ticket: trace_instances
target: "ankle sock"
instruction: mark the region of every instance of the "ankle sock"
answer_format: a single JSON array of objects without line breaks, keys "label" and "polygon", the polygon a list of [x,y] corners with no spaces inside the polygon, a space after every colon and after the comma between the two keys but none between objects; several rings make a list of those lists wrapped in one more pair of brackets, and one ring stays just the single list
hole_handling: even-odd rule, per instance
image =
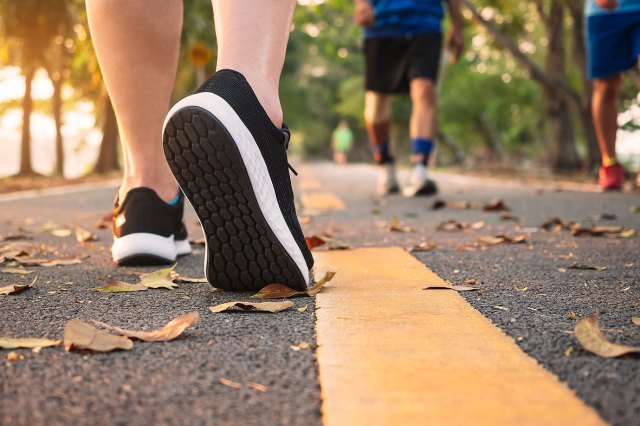
[{"label": "ankle sock", "polygon": [[177,205],[180,200],[182,196],[182,194],[181,190],[178,190],[178,192],[176,196],[171,200],[167,202],[167,204],[173,206]]},{"label": "ankle sock", "polygon": [[430,155],[433,149],[434,143],[432,139],[424,138],[413,138],[411,141],[412,154],[422,156],[422,164],[426,166],[428,163]]},{"label": "ankle sock", "polygon": [[382,144],[370,144],[373,152],[374,158],[375,163],[379,165],[382,164],[393,163],[393,158],[390,153],[389,142],[386,142]]}]

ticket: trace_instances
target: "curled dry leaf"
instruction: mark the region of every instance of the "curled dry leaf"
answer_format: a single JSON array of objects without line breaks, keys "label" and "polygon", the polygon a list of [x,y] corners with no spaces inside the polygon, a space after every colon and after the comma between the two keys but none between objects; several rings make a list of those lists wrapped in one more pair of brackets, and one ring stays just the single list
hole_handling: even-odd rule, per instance
[{"label": "curled dry leaf", "polygon": [[38,245],[34,243],[18,241],[16,242],[12,242],[3,246],[0,249],[0,257],[4,257],[8,259],[12,259],[25,256],[30,257],[34,256],[38,250]]},{"label": "curled dry leaf", "polygon": [[177,265],[177,263],[172,266],[168,268],[161,269],[142,276],[139,284],[149,288],[160,288],[173,289],[179,287],[172,281],[178,276],[174,272],[174,270]]},{"label": "curled dry leaf", "polygon": [[268,389],[268,387],[264,385],[254,382],[249,381],[249,382],[246,383],[248,387],[249,387],[260,392],[266,392]]},{"label": "curled dry leaf", "polygon": [[237,307],[243,310],[248,311],[269,312],[274,313],[283,311],[289,309],[294,306],[294,303],[290,301],[274,302],[247,302],[233,301],[210,307],[209,310],[214,313],[226,312],[227,311],[232,311],[232,308]]},{"label": "curled dry leaf", "polygon": [[308,349],[310,348],[310,344],[307,342],[303,341],[296,345],[291,345],[290,348],[295,351],[304,350],[304,349]]},{"label": "curled dry leaf", "polygon": [[314,296],[321,291],[322,287],[335,276],[335,272],[328,271],[322,278],[305,291],[294,290],[287,286],[279,283],[269,285],[260,290],[259,292],[251,296],[251,298],[264,299],[275,299],[299,296]]},{"label": "curled dry leaf", "polygon": [[304,312],[307,311],[308,307],[308,305],[306,305],[304,306],[296,309],[300,312]]},{"label": "curled dry leaf", "polygon": [[11,284],[6,286],[0,287],[0,295],[12,295],[20,293],[32,287],[36,282],[38,277],[36,276],[31,283],[27,284]]},{"label": "curled dry leaf", "polygon": [[84,256],[69,257],[53,259],[39,258],[21,258],[23,257],[16,258],[16,261],[22,265],[27,266],[41,266],[45,267],[62,266],[67,266],[82,263],[82,260],[88,257],[88,255],[82,255]]},{"label": "curled dry leaf", "polygon": [[389,230],[393,232],[399,232],[404,233],[411,232],[412,228],[408,226],[403,224],[398,218],[394,217],[392,217],[389,224]]},{"label": "curled dry leaf", "polygon": [[16,268],[11,267],[2,269],[3,273],[24,275],[33,273],[35,271],[30,271],[21,266],[20,266]]},{"label": "curled dry leaf", "polygon": [[0,348],[7,349],[26,348],[30,348],[30,349],[47,347],[59,345],[61,342],[61,340],[53,340],[41,338],[22,338],[0,337]]},{"label": "curled dry leaf", "polygon": [[437,244],[436,244],[432,242],[423,242],[417,245],[416,245],[409,250],[411,252],[424,252],[432,250],[436,248],[437,248]]},{"label": "curled dry leaf", "polygon": [[633,353],[640,353],[640,347],[629,346],[617,344],[610,342],[602,332],[598,325],[598,315],[597,313],[584,318],[577,322],[574,331],[577,339],[585,350],[606,358],[611,358]]},{"label": "curled dry leaf", "polygon": [[171,341],[179,336],[188,328],[196,324],[199,319],[199,311],[194,311],[179,316],[170,321],[161,329],[149,332],[128,330],[97,321],[93,320],[94,323],[103,327],[114,331],[123,336],[124,336],[150,342],[157,341]]},{"label": "curled dry leaf", "polygon": [[439,199],[435,199],[437,200],[434,200],[431,206],[431,209],[434,210],[438,210],[446,207],[447,206],[447,202],[443,200]]},{"label": "curled dry leaf", "polygon": [[564,219],[555,217],[548,220],[539,227],[546,231],[552,231],[557,232],[563,229],[569,229],[573,226],[575,226],[577,222],[573,220]]},{"label": "curled dry leaf", "polygon": [[98,287],[91,289],[100,292],[107,293],[130,292],[145,291],[149,288],[140,284],[130,284],[122,281],[116,280],[111,280]]},{"label": "curled dry leaf", "polygon": [[631,317],[631,320],[633,324],[640,325],[640,317]]},{"label": "curled dry leaf", "polygon": [[119,349],[130,350],[133,346],[133,342],[129,338],[115,335],[100,331],[86,323],[78,319],[72,319],[65,324],[64,331],[64,346],[66,351],[83,351],[106,352]]},{"label": "curled dry leaf", "polygon": [[305,237],[305,239],[307,246],[310,250],[312,250],[325,244],[325,240],[317,236],[314,235],[310,237]]},{"label": "curled dry leaf", "polygon": [[475,291],[479,290],[479,287],[472,286],[466,285],[455,285],[449,286],[437,284],[430,284],[423,288],[423,290],[451,290],[459,292],[464,291]]},{"label": "curled dry leaf", "polygon": [[605,266],[596,266],[584,264],[574,264],[570,266],[569,265],[568,269],[583,270],[592,270],[603,271],[607,269],[607,267]]},{"label": "curled dry leaf", "polygon": [[441,231],[453,232],[454,231],[462,231],[464,228],[463,224],[453,219],[440,223],[437,227],[436,230]]},{"label": "curled dry leaf", "polygon": [[205,278],[192,278],[188,277],[178,276],[175,280],[175,281],[189,283],[208,283],[207,279]]},{"label": "curled dry leaf", "polygon": [[506,243],[507,244],[512,244],[525,243],[528,238],[524,235],[520,235],[512,238],[504,235],[498,235],[496,236],[482,236],[478,237],[478,242],[485,245],[494,245]]},{"label": "curled dry leaf", "polygon": [[508,211],[510,210],[501,199],[495,198],[494,198],[487,204],[481,209],[486,212],[491,212]]},{"label": "curled dry leaf", "polygon": [[577,225],[572,228],[572,235],[577,236],[602,236],[612,238],[629,238],[634,237],[636,233],[635,229],[631,229],[625,228],[618,226],[597,226],[592,228],[588,228]]},{"label": "curled dry leaf", "polygon": [[242,387],[242,386],[240,383],[224,378],[221,377],[219,380],[220,383],[224,385],[229,387],[238,389]]},{"label": "curled dry leaf", "polygon": [[75,229],[76,234],[76,238],[78,242],[83,244],[90,241],[95,241],[98,239],[97,235],[93,234],[92,232],[81,227],[77,226]]}]

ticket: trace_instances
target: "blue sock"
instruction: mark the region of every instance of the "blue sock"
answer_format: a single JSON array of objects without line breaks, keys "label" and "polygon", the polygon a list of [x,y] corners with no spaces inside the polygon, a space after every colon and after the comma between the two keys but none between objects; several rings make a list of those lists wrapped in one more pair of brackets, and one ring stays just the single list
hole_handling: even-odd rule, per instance
[{"label": "blue sock", "polygon": [[182,196],[182,192],[179,190],[178,189],[178,193],[175,198],[168,202],[166,203],[172,206],[177,205],[180,200]]},{"label": "blue sock", "polygon": [[428,163],[429,157],[432,151],[434,144],[433,139],[419,138],[415,138],[411,140],[412,153],[415,154],[422,155],[423,157],[422,163],[426,166]]},{"label": "blue sock", "polygon": [[373,151],[374,157],[376,164],[384,164],[393,162],[393,158],[390,153],[389,146],[389,142],[386,142],[382,144],[370,144]]}]

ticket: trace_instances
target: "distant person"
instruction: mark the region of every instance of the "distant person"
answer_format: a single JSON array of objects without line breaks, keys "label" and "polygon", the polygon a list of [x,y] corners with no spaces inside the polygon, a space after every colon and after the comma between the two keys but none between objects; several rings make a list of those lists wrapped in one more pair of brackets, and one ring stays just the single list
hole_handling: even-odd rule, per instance
[{"label": "distant person", "polygon": [[332,134],[332,140],[331,142],[333,154],[333,159],[336,164],[345,165],[348,161],[348,154],[352,147],[354,138],[353,133],[345,120],[341,120]]},{"label": "distant person", "polygon": [[[427,166],[434,147],[437,130],[437,112],[436,85],[441,57],[442,33],[442,20],[444,16],[443,0],[356,0],[356,21],[364,27],[365,79],[366,94],[364,117],[378,171],[377,195],[384,195],[399,192],[393,156],[390,147],[391,94],[410,94],[412,105],[409,132],[412,153],[411,157],[412,169],[408,184],[403,193],[408,196],[433,194],[438,191],[435,183],[427,176]],[[463,24],[458,0],[446,0],[451,15],[452,25],[446,43],[453,62],[458,60],[464,48]]]},{"label": "distant person", "polygon": [[615,149],[616,141],[619,94],[622,80],[621,73],[635,66],[640,55],[640,0],[586,0],[586,11],[589,77],[593,79],[592,114],[602,158],[602,164],[599,174],[599,186],[604,190],[620,190],[624,182],[624,168],[618,162]]}]

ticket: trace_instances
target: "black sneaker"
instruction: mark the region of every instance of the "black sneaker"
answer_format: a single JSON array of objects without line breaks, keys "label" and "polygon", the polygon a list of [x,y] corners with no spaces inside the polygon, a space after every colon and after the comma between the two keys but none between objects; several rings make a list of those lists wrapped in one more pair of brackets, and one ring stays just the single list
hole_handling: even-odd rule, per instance
[{"label": "black sneaker", "polygon": [[308,285],[313,258],[306,244],[296,214],[286,154],[289,137],[288,128],[278,129],[270,120],[247,81],[240,73],[230,70],[220,70],[204,83],[196,93],[178,102],[169,112],[165,121],[163,142],[165,155],[179,184],[196,211],[202,225],[206,243],[205,272],[208,281],[214,286],[222,289],[256,291],[269,284],[280,283],[303,291]]},{"label": "black sneaker", "polygon": [[113,212],[113,226],[114,242],[112,248],[112,258],[118,265],[140,265],[165,264],[174,262],[177,256],[189,254],[191,250],[187,237],[187,232],[182,220],[184,208],[184,197],[180,196],[178,203],[174,205],[170,205],[165,202],[150,188],[140,187],[129,191],[121,204],[116,196]]}]

